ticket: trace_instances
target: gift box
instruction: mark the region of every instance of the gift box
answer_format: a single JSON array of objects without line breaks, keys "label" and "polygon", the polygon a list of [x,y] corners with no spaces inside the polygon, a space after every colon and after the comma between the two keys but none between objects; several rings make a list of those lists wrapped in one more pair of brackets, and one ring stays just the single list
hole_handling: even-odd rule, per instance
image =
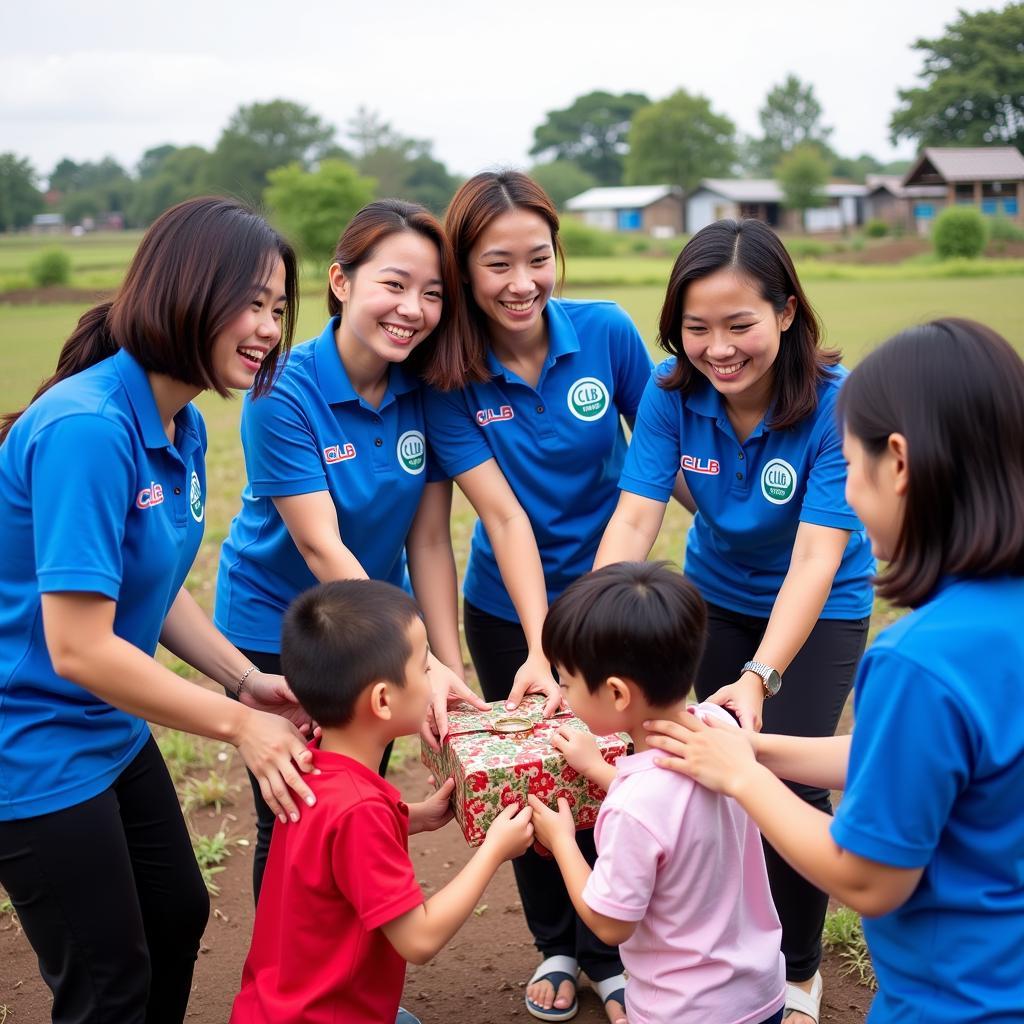
[{"label": "gift box", "polygon": [[[594,826],[605,791],[571,768],[551,743],[551,737],[563,726],[589,734],[587,726],[570,712],[562,710],[550,719],[543,719],[544,696],[529,694],[514,712],[506,709],[502,700],[491,704],[483,712],[464,704],[449,712],[449,731],[438,752],[422,743],[422,759],[439,783],[450,777],[454,778],[453,810],[469,845],[479,846],[494,818],[509,804],[525,805],[527,793],[532,793],[556,810],[559,796],[567,798],[577,829]],[[628,736],[623,733],[595,737],[604,759],[611,764],[631,749]]]}]

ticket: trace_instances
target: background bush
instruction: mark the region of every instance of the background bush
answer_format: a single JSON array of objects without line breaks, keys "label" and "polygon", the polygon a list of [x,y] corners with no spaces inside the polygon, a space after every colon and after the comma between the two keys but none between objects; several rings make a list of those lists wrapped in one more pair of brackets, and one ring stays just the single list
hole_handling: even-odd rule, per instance
[{"label": "background bush", "polygon": [[864,227],[864,233],[867,237],[876,238],[885,237],[889,232],[889,225],[883,220],[875,218],[868,221]]},{"label": "background bush", "polygon": [[989,219],[989,237],[992,241],[1005,242],[1024,242],[1024,228],[1019,227],[1007,217],[999,216]]},{"label": "background bush", "polygon": [[35,286],[40,287],[69,284],[71,274],[71,259],[68,253],[60,247],[51,247],[41,251],[29,264],[29,274]]},{"label": "background bush", "polygon": [[943,259],[959,257],[975,258],[981,254],[986,244],[988,233],[988,226],[984,217],[977,208],[964,206],[952,206],[943,210],[937,218],[933,231],[933,242],[937,255]]},{"label": "background bush", "polygon": [[616,239],[610,233],[587,225],[573,217],[567,216],[561,219],[559,233],[567,256],[610,256],[615,253]]}]

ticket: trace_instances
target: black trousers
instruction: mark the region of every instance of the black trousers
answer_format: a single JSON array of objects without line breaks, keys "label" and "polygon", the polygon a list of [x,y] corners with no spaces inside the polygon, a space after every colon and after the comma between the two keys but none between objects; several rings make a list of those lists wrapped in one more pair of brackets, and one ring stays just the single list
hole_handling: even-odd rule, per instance
[{"label": "black trousers", "polygon": [[74,807],[32,818],[0,822],[0,883],[6,889],[39,962],[40,973],[53,993],[52,1020],[57,1024],[85,1024],[104,1020],[124,1024],[181,1024],[185,1016],[199,944],[208,919],[209,901],[170,777],[153,738],[106,791]]},{"label": "black trousers", "polygon": [[[512,862],[525,916],[536,946],[542,956],[567,955],[575,958],[591,980],[600,981],[621,973],[623,969],[617,948],[603,943],[581,920],[573,907],[556,861],[551,857],[543,857],[531,849]],[[492,701],[504,699],[511,690],[516,673],[526,659],[528,648],[522,625],[490,615],[466,601],[464,605],[464,626],[468,646],[485,700]],[[588,863],[593,866],[597,857],[592,828],[576,832],[578,845]]]},{"label": "black trousers", "polygon": [[[833,736],[853,682],[855,671],[866,644],[869,618],[850,620],[819,620],[785,674],[781,692],[764,703],[763,732],[812,737]],[[783,927],[782,945],[788,981],[806,981],[813,977],[821,961],[821,936],[829,898],[788,865],[766,841],[764,847],[772,895]],[[721,686],[736,680],[744,663],[754,655],[769,621],[709,604],[707,644],[696,682],[697,699],[703,700]],[[829,791],[787,783],[804,801],[831,815],[832,811]]]},{"label": "black trousers", "polygon": [[[257,779],[251,772],[247,772],[253,794],[257,820],[257,835],[253,861],[253,885],[254,903],[258,901],[266,866],[276,816],[264,799]],[[254,664],[260,672],[272,674],[281,674],[280,654],[240,649],[242,654]],[[382,777],[385,775],[392,747],[389,743],[378,770]],[[230,691],[224,690],[228,696],[237,699],[236,695]]]}]

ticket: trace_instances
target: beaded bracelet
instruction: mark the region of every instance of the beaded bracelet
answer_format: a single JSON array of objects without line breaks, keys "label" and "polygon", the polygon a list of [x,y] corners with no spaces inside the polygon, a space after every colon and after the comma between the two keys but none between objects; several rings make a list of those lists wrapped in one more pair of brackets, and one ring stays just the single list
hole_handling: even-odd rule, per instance
[{"label": "beaded bracelet", "polygon": [[242,674],[238,681],[236,696],[240,697],[243,692],[246,679],[254,672],[258,671],[257,666],[251,664]]}]

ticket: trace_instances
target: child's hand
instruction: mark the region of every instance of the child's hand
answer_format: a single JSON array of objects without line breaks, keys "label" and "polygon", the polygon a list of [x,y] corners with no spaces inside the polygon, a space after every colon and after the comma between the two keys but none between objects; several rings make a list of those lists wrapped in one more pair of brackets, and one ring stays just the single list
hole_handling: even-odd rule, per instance
[{"label": "child's hand", "polygon": [[528,807],[512,805],[505,808],[493,821],[486,834],[482,847],[494,852],[503,861],[522,855],[532,844],[534,837],[534,827],[532,821],[532,810]]},{"label": "child's hand", "polygon": [[554,853],[558,843],[566,840],[575,842],[575,825],[568,802],[563,796],[558,798],[558,812],[554,811],[532,793],[528,798],[530,807],[533,812],[533,818],[536,835],[541,844]]},{"label": "child's hand", "polygon": [[579,731],[568,726],[563,726],[551,737],[551,743],[562,755],[570,766],[578,772],[589,777],[595,767],[605,763],[600,753],[596,739],[592,734]]},{"label": "child's hand", "polygon": [[454,779],[449,778],[426,800],[409,805],[409,834],[439,829],[454,817],[450,799],[455,787]]}]

